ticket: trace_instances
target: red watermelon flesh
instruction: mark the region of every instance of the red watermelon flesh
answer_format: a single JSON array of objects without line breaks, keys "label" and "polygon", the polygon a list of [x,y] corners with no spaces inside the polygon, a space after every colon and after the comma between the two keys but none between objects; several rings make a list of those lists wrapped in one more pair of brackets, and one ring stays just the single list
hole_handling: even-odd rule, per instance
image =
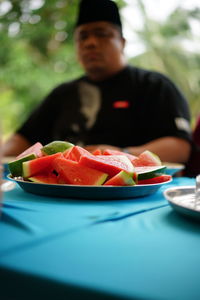
[{"label": "red watermelon flesh", "polygon": [[83,148],[79,146],[75,146],[71,148],[71,151],[68,151],[66,155],[64,155],[65,157],[66,158],[71,160],[79,162],[77,161],[79,161],[81,156],[84,155],[93,155],[90,152]]},{"label": "red watermelon flesh", "polygon": [[76,158],[72,155],[74,154],[71,154],[72,151],[75,146],[73,147],[72,147],[68,149],[63,152],[63,156],[67,159],[75,160],[76,162]]},{"label": "red watermelon flesh", "polygon": [[134,168],[132,164],[128,158],[126,156],[122,155],[107,155],[109,156],[104,155],[90,156],[84,155],[80,158],[79,162],[81,166],[86,166],[106,173],[111,177],[123,170],[133,174],[134,170]]},{"label": "red watermelon flesh", "polygon": [[47,172],[53,171],[53,166],[52,164],[56,157],[64,156],[59,152],[54,154],[46,156],[45,156],[28,161],[24,162],[23,165],[23,176],[24,178],[28,178],[33,176],[39,173],[43,172]]},{"label": "red watermelon flesh", "polygon": [[156,177],[148,179],[140,180],[139,179],[138,184],[155,184],[169,181],[173,178],[172,177],[171,175],[164,175],[166,174]]},{"label": "red watermelon flesh", "polygon": [[57,182],[60,184],[65,184],[69,182],[66,182],[66,180],[64,176],[60,173],[57,175]]},{"label": "red watermelon flesh", "polygon": [[121,186],[130,186],[135,185],[135,183],[133,179],[131,174],[124,171],[122,171],[120,172],[114,176],[104,183],[104,185]]},{"label": "red watermelon flesh", "polygon": [[116,150],[109,149],[105,149],[103,152],[103,155],[124,155],[129,158],[129,159],[132,163],[136,158],[137,160],[137,156],[135,156],[131,154]]},{"label": "red watermelon flesh", "polygon": [[102,155],[103,154],[101,149],[97,149],[99,148],[95,149],[92,153],[94,155]]},{"label": "red watermelon flesh", "polygon": [[155,154],[150,151],[147,150],[143,152],[134,160],[132,162],[135,167],[148,166],[160,166],[162,164],[160,158]]},{"label": "red watermelon flesh", "polygon": [[81,166],[78,162],[66,159],[66,158],[59,157],[54,160],[53,166],[54,164],[54,168],[61,178],[65,180],[65,183],[77,185],[102,185],[105,181],[106,180],[108,175],[106,173],[90,168],[86,166]]},{"label": "red watermelon flesh", "polygon": [[50,173],[44,173],[38,174],[28,178],[28,180],[32,181],[33,182],[39,183],[52,184],[58,184],[58,180],[57,176],[53,173],[52,172]]},{"label": "red watermelon flesh", "polygon": [[34,154],[37,156],[35,157],[40,157],[42,156],[41,149],[43,146],[40,142],[36,142],[36,143],[24,151],[16,157],[16,160],[21,158],[30,154]]}]

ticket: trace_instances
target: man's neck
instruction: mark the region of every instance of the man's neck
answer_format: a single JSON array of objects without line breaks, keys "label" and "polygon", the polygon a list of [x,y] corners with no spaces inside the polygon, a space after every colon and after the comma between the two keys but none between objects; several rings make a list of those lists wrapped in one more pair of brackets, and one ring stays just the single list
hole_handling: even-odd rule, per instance
[{"label": "man's neck", "polygon": [[94,70],[94,72],[88,72],[87,75],[90,80],[98,82],[99,81],[103,81],[110,78],[111,77],[122,71],[127,65],[128,64],[125,64],[121,65],[121,67],[111,71],[112,72],[105,72],[101,70]]}]

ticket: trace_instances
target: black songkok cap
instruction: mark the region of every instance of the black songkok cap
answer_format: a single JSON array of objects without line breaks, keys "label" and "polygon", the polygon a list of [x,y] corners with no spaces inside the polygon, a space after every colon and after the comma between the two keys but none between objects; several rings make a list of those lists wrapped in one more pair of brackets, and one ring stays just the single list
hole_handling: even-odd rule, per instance
[{"label": "black songkok cap", "polygon": [[92,22],[101,21],[106,21],[114,24],[120,26],[118,27],[122,28],[118,7],[117,7],[116,3],[110,0],[81,0],[79,8],[78,18],[76,23],[76,27],[80,25]]}]

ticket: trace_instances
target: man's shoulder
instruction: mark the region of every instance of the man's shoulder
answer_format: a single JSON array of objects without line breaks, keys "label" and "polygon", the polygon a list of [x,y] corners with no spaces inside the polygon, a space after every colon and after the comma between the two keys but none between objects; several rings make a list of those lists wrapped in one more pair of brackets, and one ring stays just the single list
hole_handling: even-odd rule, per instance
[{"label": "man's shoulder", "polygon": [[81,78],[74,79],[69,81],[63,82],[56,86],[52,91],[53,93],[57,93],[70,90],[74,88],[76,88],[80,81],[82,81],[84,77],[79,77]]},{"label": "man's shoulder", "polygon": [[183,97],[185,101],[185,98],[182,92],[179,88],[175,82],[174,82],[166,75],[157,71],[144,69],[143,68],[130,66],[130,69],[132,73],[132,76],[137,85],[138,89],[143,91],[147,94],[151,92],[155,94],[156,95],[162,95],[160,94],[170,95],[171,98],[183,99]]},{"label": "man's shoulder", "polygon": [[144,82],[157,83],[171,83],[171,81],[168,77],[168,76],[157,71],[153,70],[149,70],[141,67],[137,67],[129,65],[130,66],[128,66],[131,73],[135,80],[137,80],[142,83]]}]

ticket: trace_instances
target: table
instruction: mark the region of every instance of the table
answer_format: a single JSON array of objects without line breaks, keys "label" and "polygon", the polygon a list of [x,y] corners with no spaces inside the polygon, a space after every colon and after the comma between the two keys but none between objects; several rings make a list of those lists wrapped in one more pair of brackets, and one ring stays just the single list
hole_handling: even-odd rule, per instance
[{"label": "table", "polygon": [[185,185],[195,185],[194,179],[181,177],[177,177],[154,194],[145,197],[126,200],[94,201],[53,198],[30,194],[25,192],[18,187],[4,194],[4,204],[0,224],[0,286],[2,299],[122,299],[175,300],[200,300],[199,274],[200,254],[200,224],[177,214],[164,198],[163,192],[167,187]]}]

